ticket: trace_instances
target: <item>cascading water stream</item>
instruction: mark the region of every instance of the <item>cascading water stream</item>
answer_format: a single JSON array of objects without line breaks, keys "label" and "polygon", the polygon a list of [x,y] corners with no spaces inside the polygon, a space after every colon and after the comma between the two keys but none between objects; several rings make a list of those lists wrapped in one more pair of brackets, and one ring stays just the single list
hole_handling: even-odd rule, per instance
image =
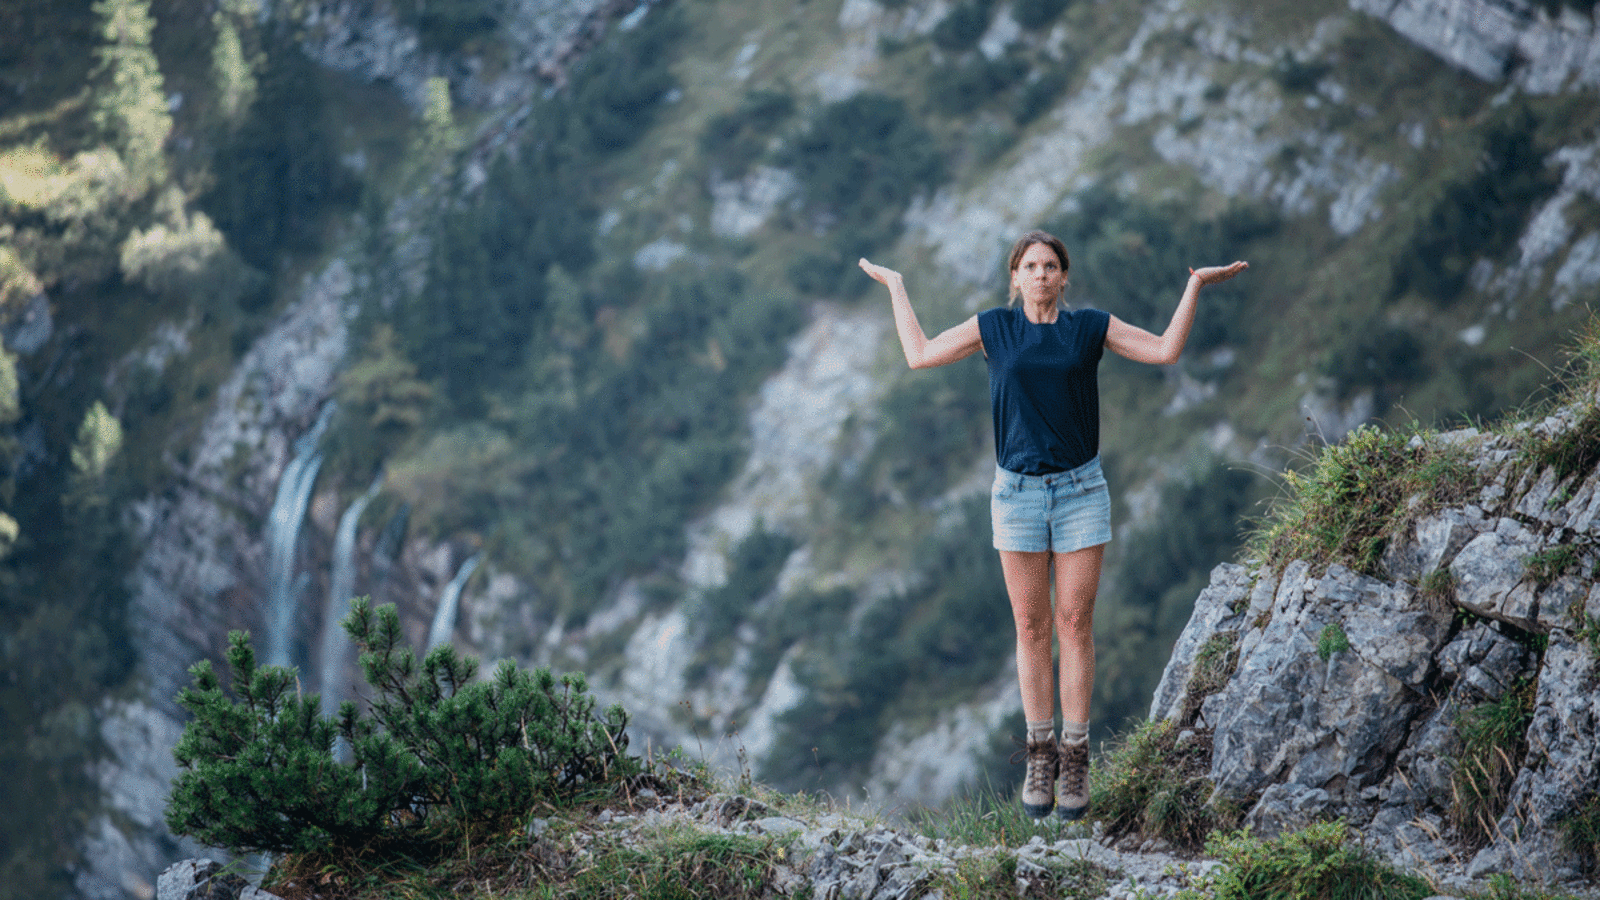
[{"label": "cascading water stream", "polygon": [[324,715],[334,715],[343,696],[338,680],[346,665],[349,642],[342,625],[354,592],[355,575],[354,552],[359,520],[365,509],[379,491],[382,480],[381,474],[363,495],[354,500],[341,517],[335,535],[333,567],[324,618],[319,666],[321,709]]},{"label": "cascading water stream", "polygon": [[444,589],[429,631],[426,647],[430,651],[437,646],[449,642],[455,627],[460,596],[465,585],[478,565],[480,556],[475,555],[463,563],[455,576]]},{"label": "cascading water stream", "polygon": [[268,605],[265,662],[270,665],[291,665],[290,652],[295,609],[299,592],[296,588],[296,552],[299,536],[322,459],[317,447],[335,406],[330,402],[325,406],[312,428],[295,440],[293,457],[288,464],[280,481],[268,521],[267,534],[269,554],[268,575]]}]

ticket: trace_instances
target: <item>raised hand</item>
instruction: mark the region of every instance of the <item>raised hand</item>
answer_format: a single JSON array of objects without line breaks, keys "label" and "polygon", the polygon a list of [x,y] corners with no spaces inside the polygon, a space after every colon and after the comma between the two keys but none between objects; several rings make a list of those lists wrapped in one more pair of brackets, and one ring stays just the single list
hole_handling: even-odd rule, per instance
[{"label": "raised hand", "polygon": [[895,281],[903,282],[903,277],[899,272],[888,268],[870,263],[867,259],[861,258],[858,265],[871,277],[878,282],[888,285]]},{"label": "raised hand", "polygon": [[1191,267],[1189,271],[1204,286],[1220,283],[1229,280],[1248,267],[1248,263],[1243,261],[1237,261],[1229,265],[1208,267],[1197,270]]}]

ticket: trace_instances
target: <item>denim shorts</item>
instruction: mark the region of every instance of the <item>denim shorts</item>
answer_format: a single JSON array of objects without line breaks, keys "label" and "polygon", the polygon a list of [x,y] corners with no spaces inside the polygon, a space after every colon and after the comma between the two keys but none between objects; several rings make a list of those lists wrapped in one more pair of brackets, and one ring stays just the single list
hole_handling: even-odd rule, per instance
[{"label": "denim shorts", "polygon": [[1058,473],[1033,476],[1014,473],[997,467],[991,495],[991,508],[995,548],[999,550],[1033,552],[1051,551],[1065,553],[1105,543],[1111,539],[1109,490],[1097,456],[1078,468]]}]

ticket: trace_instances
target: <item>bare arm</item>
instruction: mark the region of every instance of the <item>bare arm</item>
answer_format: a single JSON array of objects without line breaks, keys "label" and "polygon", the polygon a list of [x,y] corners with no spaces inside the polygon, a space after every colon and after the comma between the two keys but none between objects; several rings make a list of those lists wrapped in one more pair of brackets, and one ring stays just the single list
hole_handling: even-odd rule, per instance
[{"label": "bare arm", "polygon": [[930,339],[926,335],[911,305],[900,273],[885,267],[875,265],[862,258],[859,264],[867,274],[889,288],[897,331],[909,366],[914,369],[945,365],[965,358],[982,349],[981,338],[976,315]]},{"label": "bare arm", "polygon": [[1248,263],[1240,261],[1227,266],[1209,267],[1191,271],[1191,277],[1170,322],[1164,332],[1159,336],[1111,316],[1104,345],[1119,355],[1134,361],[1169,366],[1177,361],[1185,345],[1195,317],[1199,293],[1202,286],[1219,283],[1230,279],[1248,267]]}]

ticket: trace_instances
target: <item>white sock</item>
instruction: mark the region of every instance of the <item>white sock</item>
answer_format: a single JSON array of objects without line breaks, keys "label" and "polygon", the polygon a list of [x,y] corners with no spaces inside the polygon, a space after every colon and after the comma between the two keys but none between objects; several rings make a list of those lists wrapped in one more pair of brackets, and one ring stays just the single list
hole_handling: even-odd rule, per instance
[{"label": "white sock", "polygon": [[1053,740],[1055,724],[1053,719],[1039,722],[1027,721],[1028,743],[1038,743]]},{"label": "white sock", "polygon": [[1064,743],[1084,743],[1088,741],[1089,723],[1083,722],[1064,721],[1062,739]]}]

